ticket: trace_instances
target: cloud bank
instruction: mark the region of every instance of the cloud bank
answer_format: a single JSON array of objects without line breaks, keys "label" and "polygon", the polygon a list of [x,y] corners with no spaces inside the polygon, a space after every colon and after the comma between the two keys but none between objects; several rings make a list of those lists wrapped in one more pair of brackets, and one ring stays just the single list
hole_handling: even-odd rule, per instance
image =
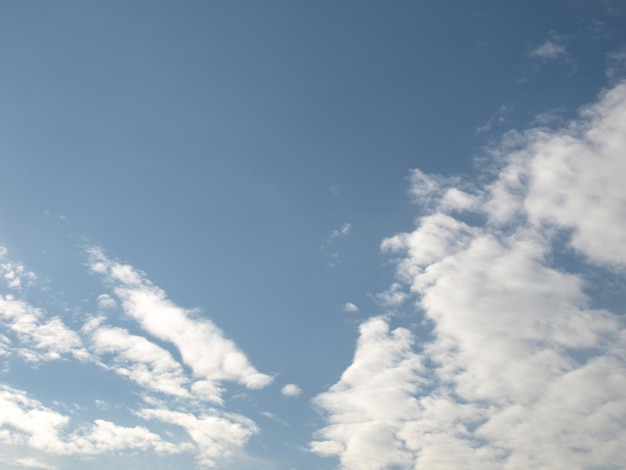
[{"label": "cloud bank", "polygon": [[[403,328],[392,329],[388,318],[375,318],[362,325],[354,359],[337,384],[314,400],[328,420],[311,445],[312,452],[339,458],[342,469],[382,469],[394,466],[419,469],[584,469],[625,467],[626,423],[626,332],[622,312],[598,308],[589,294],[593,286],[585,274],[591,268],[623,282],[626,239],[626,83],[622,83],[602,94],[597,103],[582,109],[577,119],[560,129],[538,128],[506,135],[499,147],[491,149],[494,164],[479,187],[471,181],[427,175],[416,169],[412,174],[412,195],[423,211],[415,229],[383,240],[382,250],[396,258],[398,279],[415,300],[416,311],[432,328],[416,347],[416,335]],[[560,52],[545,46],[542,55],[551,57]],[[399,292],[397,284],[389,292]]]}]

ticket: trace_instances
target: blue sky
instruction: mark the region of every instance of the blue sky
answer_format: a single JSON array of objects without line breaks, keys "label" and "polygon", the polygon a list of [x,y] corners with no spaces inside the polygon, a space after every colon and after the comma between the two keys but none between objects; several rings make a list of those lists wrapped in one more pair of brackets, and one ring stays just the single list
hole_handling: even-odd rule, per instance
[{"label": "blue sky", "polygon": [[517,2],[325,2],[4,1],[0,7],[0,465],[12,469],[144,468],[303,469],[430,469],[625,468],[626,358],[625,300],[626,177],[626,9],[618,0]]}]

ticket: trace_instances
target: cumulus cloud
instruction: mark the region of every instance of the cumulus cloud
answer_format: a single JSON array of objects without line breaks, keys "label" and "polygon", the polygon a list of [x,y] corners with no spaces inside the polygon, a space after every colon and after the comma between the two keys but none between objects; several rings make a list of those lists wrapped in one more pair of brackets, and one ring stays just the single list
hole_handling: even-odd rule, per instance
[{"label": "cumulus cloud", "polygon": [[285,396],[291,397],[295,397],[299,396],[302,392],[302,391],[299,386],[298,386],[294,384],[287,384],[282,388],[281,393]]},{"label": "cumulus cloud", "polygon": [[[583,269],[591,264],[606,270],[606,276],[620,276],[626,263],[626,187],[623,183],[626,171],[626,84],[622,83],[602,94],[598,102],[583,109],[575,121],[558,130],[534,129],[510,136],[494,151],[500,170],[492,181],[477,189],[457,179],[413,173],[413,196],[423,201],[416,229],[383,240],[382,249],[396,258],[398,279],[408,286],[419,312],[433,329],[421,343],[418,351],[411,347],[412,333],[400,328],[389,333],[389,321],[379,318],[363,323],[353,363],[334,386],[314,400],[327,417],[327,425],[319,431],[310,449],[319,454],[339,457],[343,469],[434,468],[526,469],[531,468],[625,468],[626,458],[620,450],[626,443],[626,397],[626,329],[620,313],[593,307]],[[452,204],[445,199],[453,188],[465,195]],[[568,272],[558,266],[571,266],[574,258],[584,267]]]},{"label": "cumulus cloud", "polygon": [[343,307],[343,310],[346,312],[351,313],[355,313],[359,311],[359,310],[358,306],[351,302],[347,302]]},{"label": "cumulus cloud", "polygon": [[139,323],[144,330],[155,337],[173,344],[180,352],[183,362],[191,368],[195,376],[202,381],[195,384],[193,388],[197,393],[204,393],[204,398],[222,402],[220,395],[222,390],[219,384],[224,381],[234,381],[252,389],[264,387],[272,381],[271,377],[258,371],[252,366],[247,358],[237,347],[234,342],[226,338],[220,329],[207,319],[194,317],[191,312],[178,306],[169,300],[161,289],[155,286],[141,273],[129,265],[116,262],[106,257],[103,251],[97,248],[89,249],[91,270],[104,276],[105,280],[111,284],[125,312]]}]

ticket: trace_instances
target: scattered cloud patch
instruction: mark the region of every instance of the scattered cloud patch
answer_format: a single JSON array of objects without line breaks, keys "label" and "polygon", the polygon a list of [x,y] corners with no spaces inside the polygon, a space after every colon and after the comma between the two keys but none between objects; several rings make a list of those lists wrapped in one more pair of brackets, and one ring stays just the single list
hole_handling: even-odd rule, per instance
[{"label": "scattered cloud patch", "polygon": [[339,254],[335,251],[330,249],[337,240],[349,237],[352,231],[352,225],[349,223],[345,223],[340,227],[332,231],[320,248],[320,251],[327,253],[328,258],[327,265],[332,268],[333,268],[341,264],[341,260]]},{"label": "scattered cloud patch", "polygon": [[151,409],[147,408],[139,411],[137,415],[145,419],[156,420],[180,426],[185,429],[195,443],[198,455],[197,460],[199,465],[207,467],[216,467],[217,461],[232,456],[233,450],[243,447],[251,436],[259,431],[256,424],[248,418],[232,413],[223,414],[215,410],[210,410],[204,413],[197,415],[161,408]]},{"label": "scattered cloud patch", "polygon": [[4,337],[6,345],[11,344],[11,350],[29,362],[57,360],[64,356],[70,355],[80,360],[85,360],[90,356],[84,348],[80,336],[74,331],[67,327],[59,317],[45,318],[45,313],[40,309],[32,306],[26,302],[15,298],[11,295],[0,295],[0,322],[4,327],[6,332],[10,332],[14,336],[13,340]]},{"label": "scattered cloud patch", "polygon": [[330,241],[334,240],[338,238],[344,238],[350,235],[352,229],[352,225],[349,223],[344,223],[340,228],[335,230],[330,234],[329,239]]},{"label": "scattered cloud patch", "polygon": [[12,262],[6,259],[7,258],[8,250],[4,247],[0,245],[0,278],[4,279],[8,288],[18,290],[26,285],[30,285],[36,280],[36,276],[33,272],[27,271],[21,263]]},{"label": "scattered cloud patch", "polygon": [[[412,332],[402,328],[392,330],[388,319],[376,318],[363,323],[353,361],[336,384],[313,400],[326,415],[326,424],[316,435],[310,449],[320,455],[337,457],[345,470],[381,470],[395,465],[401,468],[479,468],[483,469],[572,468],[625,468],[626,458],[620,450],[626,442],[626,399],[622,392],[626,384],[626,324],[621,313],[593,307],[588,294],[584,266],[605,270],[605,276],[622,276],[626,260],[626,189],[622,182],[626,171],[626,82],[604,93],[595,104],[582,109],[577,119],[558,129],[536,128],[511,136],[492,152],[500,169],[491,181],[476,189],[456,178],[445,178],[413,172],[413,191],[422,212],[415,229],[383,240],[382,250],[396,258],[398,281],[406,285],[417,300],[416,311],[433,329],[416,349]],[[456,187],[474,204],[451,204],[444,199]],[[583,268],[565,270],[575,259]]]},{"label": "scattered cloud patch", "polygon": [[24,446],[51,454],[62,455],[77,455],[86,456],[132,449],[143,450],[151,450],[159,454],[179,453],[185,449],[164,440],[144,427],[124,427],[105,420],[95,420],[91,425],[70,430],[70,418],[44,405],[40,402],[30,397],[23,391],[6,386],[0,386],[0,437],[4,442]]},{"label": "scattered cloud patch", "polygon": [[284,396],[291,397],[295,397],[299,396],[302,392],[302,390],[297,385],[293,384],[287,384],[282,388],[281,392]]},{"label": "scattered cloud patch", "polygon": [[[113,455],[126,452],[151,452],[162,455],[196,453],[198,467],[213,467],[245,445],[249,437],[259,431],[255,423],[246,417],[206,405],[207,401],[224,405],[222,382],[233,381],[252,389],[266,386],[272,379],[256,370],[234,343],[209,321],[174,304],[139,271],[131,266],[111,261],[99,249],[90,249],[89,269],[103,276],[112,293],[97,296],[98,314],[87,317],[78,332],[68,327],[59,316],[49,316],[47,312],[16,296],[23,293],[10,283],[6,286],[17,293],[0,294],[0,324],[4,329],[0,339],[0,355],[20,357],[28,363],[62,360],[78,360],[110,371],[142,387],[142,399],[150,406],[130,417],[147,421],[158,428],[177,426],[191,439],[166,437],[143,425],[121,426],[106,419],[77,423],[68,415],[50,408],[21,390],[0,384],[0,442],[13,448],[18,453],[35,451],[50,455],[81,458],[103,454]],[[133,333],[124,328],[107,325],[108,319],[102,312],[117,308],[117,304],[142,327],[145,335]],[[33,279],[21,265],[7,261],[3,273],[12,272],[22,273],[21,277],[10,276],[10,281]],[[49,468],[29,455],[23,458],[11,459],[14,464],[36,468]],[[154,337],[179,349],[183,365],[170,352],[155,342]],[[95,400],[96,408],[103,414],[110,408],[104,401]],[[7,250],[3,248],[0,252],[6,262]]]}]

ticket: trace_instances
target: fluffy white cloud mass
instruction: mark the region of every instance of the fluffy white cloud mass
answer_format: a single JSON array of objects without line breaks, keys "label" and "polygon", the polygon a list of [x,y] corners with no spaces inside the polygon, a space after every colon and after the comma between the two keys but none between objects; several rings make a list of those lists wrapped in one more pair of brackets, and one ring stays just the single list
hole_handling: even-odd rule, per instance
[{"label": "fluffy white cloud mass", "polygon": [[385,239],[381,248],[397,257],[398,276],[416,300],[417,310],[433,329],[417,351],[411,348],[413,334],[401,328],[390,331],[389,321],[378,317],[363,324],[353,363],[334,386],[314,400],[329,420],[310,447],[317,454],[339,457],[343,469],[371,470],[394,467],[421,469],[617,469],[626,468],[626,394],[626,332],[622,312],[595,308],[588,294],[589,280],[583,274],[590,265],[612,277],[621,276],[626,262],[626,86],[622,83],[602,95],[597,103],[582,110],[578,118],[567,127],[554,130],[538,129],[508,134],[499,148],[493,151],[498,167],[494,178],[481,188],[473,188],[459,179],[432,177],[416,170],[412,178],[412,193],[424,209],[415,230]]}]

